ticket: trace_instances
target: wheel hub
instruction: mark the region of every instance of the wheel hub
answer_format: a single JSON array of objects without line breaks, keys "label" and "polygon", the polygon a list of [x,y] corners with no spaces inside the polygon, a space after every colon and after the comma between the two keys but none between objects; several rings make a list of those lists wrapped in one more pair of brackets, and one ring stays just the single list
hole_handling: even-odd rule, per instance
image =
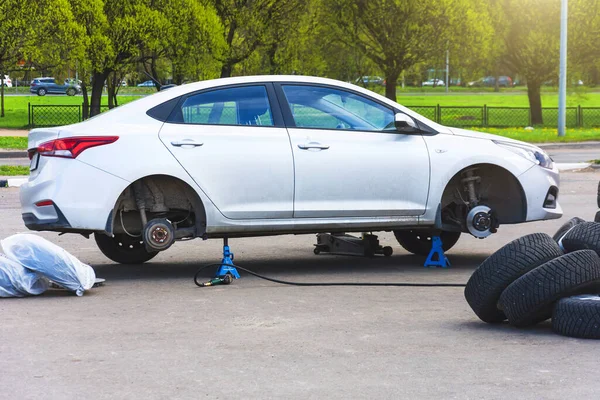
[{"label": "wheel hub", "polygon": [[160,251],[165,250],[172,245],[175,240],[175,232],[173,226],[167,219],[162,218],[160,219],[156,219],[149,221],[144,229],[144,233],[143,235],[146,248],[150,251]]},{"label": "wheel hub", "polygon": [[494,221],[492,214],[492,210],[488,206],[480,205],[470,210],[467,216],[466,220],[466,224],[469,232],[475,237],[480,238],[484,238],[492,234]]}]

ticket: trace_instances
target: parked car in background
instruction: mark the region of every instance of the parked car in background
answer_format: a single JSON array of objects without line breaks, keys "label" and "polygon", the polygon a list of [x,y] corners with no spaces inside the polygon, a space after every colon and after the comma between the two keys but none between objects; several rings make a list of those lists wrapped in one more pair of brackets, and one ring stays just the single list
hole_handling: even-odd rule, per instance
[{"label": "parked car in background", "polygon": [[[473,87],[491,87],[495,86],[496,81],[495,77],[491,76],[487,76],[476,81],[469,82],[468,86]],[[513,83],[512,79],[508,76],[500,76],[498,79],[498,87],[512,87]]]},{"label": "parked car in background", "polygon": [[152,80],[148,80],[144,82],[137,85],[137,87],[154,87],[156,86],[154,82]]},{"label": "parked car in background", "polygon": [[356,81],[356,84],[364,86],[373,85],[385,85],[385,79],[379,76],[361,76],[363,77],[359,77]]},{"label": "parked car in background", "polygon": [[429,86],[433,87],[434,86],[445,86],[445,82],[443,80],[439,79],[429,79],[429,80],[422,82],[422,86]]},{"label": "parked car in background", "polygon": [[400,244],[411,253],[427,255],[431,249],[432,236],[441,235],[445,251],[452,247],[464,232],[482,239],[495,233],[498,225],[559,218],[563,215],[558,200],[558,168],[543,150],[530,144],[495,135],[442,126],[381,95],[355,85],[324,78],[279,75],[215,79],[173,87],[119,107],[78,124],[60,127],[32,129],[28,138],[28,153],[31,160],[29,181],[19,188],[24,223],[30,230],[94,234],[97,245],[108,258],[121,263],[143,263],[180,240],[197,237],[207,239],[307,233],[393,231]]},{"label": "parked car in background", "polygon": [[13,86],[10,77],[8,75],[4,75],[4,86],[9,88]]},{"label": "parked car in background", "polygon": [[66,94],[70,96],[81,93],[81,87],[78,83],[72,82],[67,83],[66,79],[64,84],[58,83],[55,78],[51,77],[42,77],[33,79],[30,84],[30,92],[38,95],[39,96],[44,96],[47,94]]}]

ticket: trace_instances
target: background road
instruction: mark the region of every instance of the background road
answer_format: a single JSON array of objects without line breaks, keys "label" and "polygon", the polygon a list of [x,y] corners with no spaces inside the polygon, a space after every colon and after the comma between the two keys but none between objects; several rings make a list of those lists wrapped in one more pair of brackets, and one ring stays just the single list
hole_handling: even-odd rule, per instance
[{"label": "background road", "polygon": [[[547,151],[554,161],[558,163],[574,163],[585,162],[596,159],[600,159],[600,144],[588,144],[582,143],[581,147],[577,146],[565,146],[561,148],[549,148]],[[29,165],[29,158],[0,158],[0,165],[20,165],[24,166]]]},{"label": "background road", "polygon": [[[487,399],[535,399],[596,398],[600,388],[598,376],[599,342],[561,337],[551,332],[549,321],[526,330],[482,323],[471,311],[460,288],[427,288],[293,287],[274,284],[246,275],[228,287],[196,288],[191,279],[198,266],[220,260],[220,242],[184,241],[142,266],[117,266],[103,257],[93,242],[80,236],[43,233],[47,237],[94,267],[98,276],[107,279],[106,286],[91,290],[80,298],[55,291],[36,298],[0,300],[0,382],[2,399],[62,399],[82,396],[93,399],[149,398],[189,399],[208,398],[346,399],[350,398]],[[553,233],[566,219],[576,215],[591,220],[596,212],[596,191],[600,172],[563,173],[560,199],[566,215],[560,220],[501,227],[498,233],[483,241],[464,235],[449,255],[453,265],[448,269],[423,269],[423,257],[409,255],[396,244],[391,233],[380,234],[384,245],[394,245],[393,257],[369,259],[312,254],[313,235],[237,239],[230,241],[239,265],[276,278],[309,282],[338,281],[466,282],[475,267],[487,256],[512,239],[531,232]],[[0,238],[25,230],[20,217],[17,189],[0,189]]]}]

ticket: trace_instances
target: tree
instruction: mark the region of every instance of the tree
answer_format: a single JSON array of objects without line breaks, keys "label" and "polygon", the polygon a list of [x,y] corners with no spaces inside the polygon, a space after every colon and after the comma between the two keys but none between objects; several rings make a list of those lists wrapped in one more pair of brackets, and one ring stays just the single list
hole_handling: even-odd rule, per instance
[{"label": "tree", "polygon": [[501,55],[502,63],[525,77],[527,84],[527,91],[530,107],[531,121],[533,125],[543,124],[541,96],[541,85],[546,81],[557,78],[559,59],[560,9],[560,2],[556,1],[552,2],[545,0],[496,0],[490,4],[494,23],[496,36],[501,38],[504,49]]},{"label": "tree", "polygon": [[33,0],[3,0],[0,4],[0,117],[5,117],[4,102],[4,76],[8,72],[23,58],[25,49],[31,47],[32,31],[29,21],[31,12],[35,7]]},{"label": "tree", "polygon": [[274,31],[273,26],[283,22],[286,15],[301,7],[303,3],[299,0],[206,0],[205,4],[214,8],[219,19],[222,38],[222,47],[216,47],[212,49],[213,56],[222,63],[221,72],[221,77],[228,77],[232,75],[233,67],[237,64],[249,58],[259,46],[263,45],[269,41],[268,33]]},{"label": "tree", "polygon": [[395,101],[397,81],[402,72],[419,63],[442,57],[450,43],[457,49],[465,45],[464,38],[459,37],[461,41],[460,46],[452,30],[460,28],[464,31],[470,31],[470,23],[460,20],[467,10],[474,14],[467,0],[325,0],[323,1],[339,28],[339,38],[348,46],[357,48],[370,59],[384,72],[386,80],[385,96]]}]

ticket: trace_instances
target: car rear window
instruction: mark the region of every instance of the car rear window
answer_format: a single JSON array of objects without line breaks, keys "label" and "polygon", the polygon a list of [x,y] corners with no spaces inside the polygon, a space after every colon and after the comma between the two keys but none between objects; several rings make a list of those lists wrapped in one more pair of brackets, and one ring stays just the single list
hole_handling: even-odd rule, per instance
[{"label": "car rear window", "polygon": [[274,126],[274,122],[266,88],[262,85],[250,86],[231,87],[213,90],[188,96],[170,119],[170,122],[189,124],[228,125],[241,125]]}]

